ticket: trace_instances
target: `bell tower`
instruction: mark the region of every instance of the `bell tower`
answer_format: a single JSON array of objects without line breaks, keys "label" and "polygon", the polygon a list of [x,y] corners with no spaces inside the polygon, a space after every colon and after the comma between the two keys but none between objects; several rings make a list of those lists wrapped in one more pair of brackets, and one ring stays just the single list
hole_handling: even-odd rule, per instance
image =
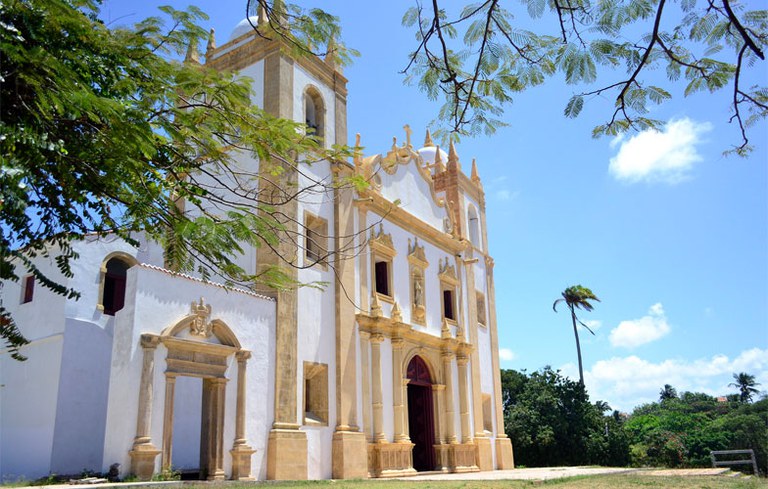
[{"label": "bell tower", "polygon": [[[331,55],[323,59],[311,53],[293,56],[297,49],[276,32],[288,28],[282,18],[270,19],[266,10],[259,2],[248,16],[236,26],[228,42],[218,47],[212,32],[206,52],[206,65],[222,71],[236,71],[253,80],[251,101],[271,115],[303,123],[320,139],[326,148],[347,143],[347,81]],[[291,479],[308,479],[307,433],[301,429],[302,421],[297,414],[304,409],[299,405],[304,386],[300,384],[298,349],[299,331],[299,306],[297,289],[263,291],[277,298],[277,318],[275,332],[275,375],[274,420],[268,437],[267,458],[267,478],[272,480]],[[286,236],[301,236],[302,210],[298,199],[280,198],[287,189],[296,189],[299,180],[296,169],[279,162],[259,161],[259,191],[261,195],[273,195],[281,204]],[[341,421],[333,442],[333,478],[367,477],[367,465],[365,435]],[[257,267],[280,266],[296,283],[301,281],[297,267],[285,266],[284,259],[297,260],[302,252],[294,239],[282,239],[274,249],[258,249]],[[269,12],[278,17],[283,2],[276,0]],[[285,166],[277,178],[270,170],[274,165]],[[347,321],[354,321],[354,310]],[[334,43],[330,41],[328,51],[332,51]]]}]

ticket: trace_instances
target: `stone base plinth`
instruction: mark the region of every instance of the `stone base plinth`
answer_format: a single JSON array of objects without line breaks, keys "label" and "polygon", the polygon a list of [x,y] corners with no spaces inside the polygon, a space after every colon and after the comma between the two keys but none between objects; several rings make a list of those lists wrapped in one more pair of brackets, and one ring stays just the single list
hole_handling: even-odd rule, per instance
[{"label": "stone base plinth", "polygon": [[497,437],[495,442],[496,450],[496,455],[497,469],[500,470],[514,469],[514,459],[511,441],[508,437],[504,436],[505,437]]},{"label": "stone base plinth", "polygon": [[477,436],[474,440],[477,447],[477,454],[476,465],[480,471],[490,471],[494,470],[492,448],[490,439],[486,437],[481,437]]},{"label": "stone base plinth", "polygon": [[244,444],[242,445],[236,445],[230,452],[232,459],[232,473],[231,480],[248,481],[256,480],[251,476],[251,469],[252,455],[256,451],[249,446]]},{"label": "stone base plinth", "polygon": [[408,442],[388,443],[369,443],[369,470],[372,477],[393,477],[411,475],[416,474],[412,462],[412,455],[413,443]]},{"label": "stone base plinth", "polygon": [[267,467],[267,480],[307,480],[307,442],[306,433],[297,429],[274,429],[270,431],[268,440]]},{"label": "stone base plinth", "polygon": [[367,442],[365,434],[361,432],[341,431],[336,431],[333,436],[332,447],[332,479],[368,478],[368,469]]},{"label": "stone base plinth", "polygon": [[463,443],[461,444],[453,444],[449,445],[449,460],[451,472],[475,472],[479,470],[476,464],[477,450],[477,446],[473,443]]},{"label": "stone base plinth", "polygon": [[144,444],[135,444],[129,452],[131,459],[131,473],[136,476],[139,480],[144,481],[150,480],[155,473],[156,459],[160,452],[155,446],[150,443]]}]

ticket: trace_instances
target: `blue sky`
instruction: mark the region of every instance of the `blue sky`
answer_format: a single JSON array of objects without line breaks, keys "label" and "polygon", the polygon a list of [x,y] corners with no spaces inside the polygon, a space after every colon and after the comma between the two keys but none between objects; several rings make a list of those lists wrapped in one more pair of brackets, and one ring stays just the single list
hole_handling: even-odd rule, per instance
[{"label": "blue sky", "polygon": [[[575,344],[568,314],[552,312],[552,303],[566,287],[579,283],[592,289],[601,300],[593,312],[580,316],[591,324],[597,335],[581,330],[586,385],[593,400],[606,400],[613,408],[628,411],[640,403],[654,401],[665,382],[679,389],[722,395],[735,391],[727,386],[734,371],[754,374],[764,390],[768,389],[768,128],[764,121],[750,130],[755,149],[748,159],[721,155],[739,137],[735,126],[729,123],[728,91],[682,98],[682,85],[672,85],[673,101],[653,110],[651,116],[671,121],[661,133],[631,133],[619,138],[591,139],[591,128],[610,117],[612,101],[603,97],[589,101],[579,119],[564,119],[563,107],[575,89],[555,79],[517,96],[503,117],[510,124],[491,137],[464,138],[456,149],[466,170],[475,157],[486,193],[490,250],[496,261],[497,308],[502,368],[534,371],[548,364],[577,379]],[[368,154],[387,151],[393,136],[404,139],[403,125],[410,124],[418,143],[439,108],[414,87],[404,85],[401,73],[415,44],[412,32],[400,26],[400,18],[412,2],[360,2],[328,1],[315,4],[341,17],[344,41],[362,54],[344,73],[349,80],[348,121],[351,142],[358,131]],[[209,14],[220,45],[227,41],[232,28],[245,16],[245,0],[199,0],[196,4]],[[156,12],[155,6],[167,3],[179,8],[190,2],[105,0],[102,18],[130,24]],[[768,72],[765,62],[750,75],[765,82]],[[607,74],[613,82],[622,74]]]}]

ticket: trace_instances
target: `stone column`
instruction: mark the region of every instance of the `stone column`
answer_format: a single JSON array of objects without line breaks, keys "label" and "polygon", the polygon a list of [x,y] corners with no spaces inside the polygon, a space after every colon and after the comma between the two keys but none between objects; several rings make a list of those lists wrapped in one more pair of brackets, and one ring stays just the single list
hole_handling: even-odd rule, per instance
[{"label": "stone column", "polygon": [[448,447],[447,442],[444,416],[445,406],[445,384],[433,384],[432,387],[434,403],[434,409],[435,423],[437,427],[437,436],[435,449],[435,453],[437,460],[437,470],[448,471],[450,468],[448,457]]},{"label": "stone column", "polygon": [[210,439],[209,458],[210,462],[207,480],[221,480],[225,479],[225,474],[223,468],[223,429],[225,402],[226,379],[222,378],[210,379],[211,389],[211,394]]},{"label": "stone column", "polygon": [[154,473],[156,456],[161,452],[151,443],[151,417],[153,398],[154,356],[160,340],[159,336],[144,333],[141,337],[141,344],[143,351],[143,361],[140,384],[138,406],[136,434],[132,448],[129,453],[131,457],[131,472],[141,480],[149,480]]},{"label": "stone column", "polygon": [[241,350],[236,353],[236,357],[238,365],[237,388],[235,430],[235,439],[233,443],[233,447],[230,451],[232,458],[232,480],[253,480],[251,474],[251,455],[256,452],[247,443],[245,432],[246,400],[247,397],[246,384],[247,360],[251,358],[251,351]]},{"label": "stone column", "polygon": [[410,442],[409,438],[404,429],[405,423],[404,424],[403,385],[402,352],[404,343],[403,339],[399,337],[392,337],[392,364],[393,382],[392,380],[393,394],[394,428],[394,442]]},{"label": "stone column", "polygon": [[472,441],[469,413],[469,393],[467,385],[467,368],[468,358],[464,355],[458,355],[457,360],[458,365],[459,385],[460,413],[462,437],[462,443],[471,443]]},{"label": "stone column", "polygon": [[455,433],[454,414],[454,405],[453,383],[452,365],[453,353],[449,351],[443,351],[442,356],[445,379],[445,412],[445,442],[452,444],[458,443]]},{"label": "stone column", "polygon": [[[355,286],[355,261],[345,256],[344,250],[354,245],[353,241],[355,233],[354,219],[356,211],[353,202],[354,193],[351,189],[334,187],[334,230],[335,306],[335,330],[336,426],[332,441],[332,478],[337,479],[362,478],[367,476],[367,443],[365,434],[360,431],[357,417],[358,401],[357,396],[358,374],[355,305],[346,292],[353,291]],[[353,175],[355,171],[345,162],[334,162],[331,167],[335,177],[342,180]],[[342,140],[346,142],[346,125],[344,122],[344,135],[336,134],[337,141]],[[337,129],[341,120],[337,119]],[[337,96],[337,109],[340,102]]]},{"label": "stone column", "polygon": [[173,431],[174,411],[175,387],[176,375],[172,374],[166,373],[165,398],[163,425],[162,454],[161,471],[171,470],[172,458],[172,443]]},{"label": "stone column", "polygon": [[382,443],[386,442],[386,437],[383,428],[383,414],[382,391],[381,360],[380,345],[384,339],[383,335],[379,333],[375,333],[370,336],[371,350],[372,382],[373,427],[374,433],[374,442],[378,443]]},{"label": "stone column", "polygon": [[371,370],[369,350],[369,345],[370,333],[360,330],[359,331],[361,356],[362,384],[362,399],[363,415],[362,413],[363,428],[366,438],[369,442],[373,440],[373,436],[371,424],[371,405],[370,386]]}]

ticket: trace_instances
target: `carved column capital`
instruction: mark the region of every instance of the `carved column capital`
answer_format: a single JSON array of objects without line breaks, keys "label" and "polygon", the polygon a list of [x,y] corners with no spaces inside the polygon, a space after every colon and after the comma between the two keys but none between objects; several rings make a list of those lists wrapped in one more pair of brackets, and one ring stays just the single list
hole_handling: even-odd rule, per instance
[{"label": "carved column capital", "polygon": [[370,342],[373,344],[379,344],[383,342],[384,340],[384,335],[381,333],[376,332],[378,333],[371,333],[370,336]]},{"label": "carved column capital", "polygon": [[142,348],[147,349],[155,349],[160,342],[160,336],[153,334],[145,333],[140,336],[140,341]]},{"label": "carved column capital", "polygon": [[392,348],[395,349],[402,349],[404,345],[404,341],[402,337],[397,336],[393,336],[391,339]]},{"label": "carved column capital", "polygon": [[252,352],[247,350],[239,350],[239,351],[235,353],[236,358],[239,364],[240,363],[244,363],[252,357]]},{"label": "carved column capital", "polygon": [[458,356],[457,354],[457,361],[458,365],[462,366],[466,366],[468,364],[469,358],[469,357],[463,354],[459,354]]}]

